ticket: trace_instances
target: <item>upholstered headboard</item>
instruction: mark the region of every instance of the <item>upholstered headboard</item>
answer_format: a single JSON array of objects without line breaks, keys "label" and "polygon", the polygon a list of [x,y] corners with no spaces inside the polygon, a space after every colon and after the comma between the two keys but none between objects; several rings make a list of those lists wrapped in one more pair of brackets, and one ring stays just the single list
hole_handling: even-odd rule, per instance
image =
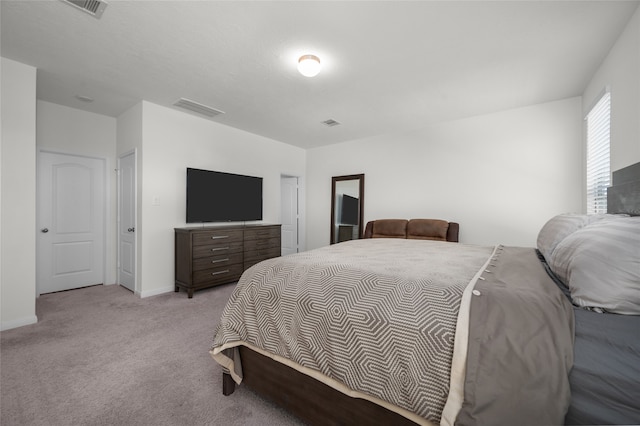
[{"label": "upholstered headboard", "polygon": [[607,191],[607,209],[609,213],[624,213],[635,216],[640,215],[640,162],[613,172],[612,177],[612,184]]},{"label": "upholstered headboard", "polygon": [[368,222],[366,226],[363,238],[394,238],[417,239],[434,240],[454,242],[458,242],[459,230],[459,224],[454,222],[449,222],[437,219],[413,219],[409,220],[403,219],[382,219]]}]

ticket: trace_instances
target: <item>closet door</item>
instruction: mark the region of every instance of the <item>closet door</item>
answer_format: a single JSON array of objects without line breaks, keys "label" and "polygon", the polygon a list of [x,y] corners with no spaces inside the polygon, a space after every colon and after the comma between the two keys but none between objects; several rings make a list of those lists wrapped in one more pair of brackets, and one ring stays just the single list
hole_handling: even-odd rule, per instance
[{"label": "closet door", "polygon": [[38,203],[37,274],[36,278],[38,294],[47,293],[104,283],[105,183],[105,162],[101,159],[46,152],[39,152],[37,202]]},{"label": "closet door", "polygon": [[281,230],[282,242],[281,251],[282,255],[297,253],[299,249],[299,244],[298,229],[299,225],[298,212],[298,177],[289,177],[281,176],[281,222],[282,226]]},{"label": "closet door", "polygon": [[120,158],[119,165],[119,171],[118,234],[118,284],[119,284],[135,292],[136,241],[136,176],[135,153],[131,153]]}]

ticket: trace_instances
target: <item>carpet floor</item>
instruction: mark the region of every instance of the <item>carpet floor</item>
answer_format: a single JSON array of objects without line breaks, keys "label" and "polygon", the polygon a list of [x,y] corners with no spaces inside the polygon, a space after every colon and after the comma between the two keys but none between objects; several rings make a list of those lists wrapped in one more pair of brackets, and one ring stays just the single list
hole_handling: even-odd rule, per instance
[{"label": "carpet floor", "polygon": [[37,323],[0,333],[0,422],[3,426],[20,425],[301,425],[299,420],[241,385],[232,396],[222,396],[221,368],[208,354],[215,326],[235,285],[231,284],[197,292],[191,300],[185,293],[170,293],[143,299],[116,285],[91,287],[40,296],[36,304]]}]

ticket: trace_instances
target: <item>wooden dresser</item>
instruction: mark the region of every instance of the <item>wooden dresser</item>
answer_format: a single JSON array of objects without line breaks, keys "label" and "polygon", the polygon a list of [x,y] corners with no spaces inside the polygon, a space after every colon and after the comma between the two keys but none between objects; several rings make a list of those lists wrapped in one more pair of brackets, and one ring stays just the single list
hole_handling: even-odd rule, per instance
[{"label": "wooden dresser", "polygon": [[281,252],[281,225],[258,224],[260,225],[236,225],[213,227],[197,227],[175,228],[175,291],[177,292],[182,288],[188,292],[188,297],[192,299],[194,290],[206,288],[231,282],[237,281],[245,270],[251,266],[263,260],[280,256]]}]

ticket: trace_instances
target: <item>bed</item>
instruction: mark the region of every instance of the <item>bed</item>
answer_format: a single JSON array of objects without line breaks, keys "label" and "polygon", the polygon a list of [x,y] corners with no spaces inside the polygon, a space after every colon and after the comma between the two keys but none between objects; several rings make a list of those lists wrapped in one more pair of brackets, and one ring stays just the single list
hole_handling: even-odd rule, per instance
[{"label": "bed", "polygon": [[[605,423],[632,424],[640,422],[638,386],[640,379],[639,316],[634,313],[638,281],[634,281],[634,262],[638,262],[640,218],[608,215],[596,224],[582,215],[559,215],[542,228],[538,248],[486,247],[438,241],[414,241],[398,239],[375,239],[357,240],[263,262],[246,271],[228,303],[215,333],[210,355],[224,367],[223,392],[229,395],[240,382],[269,397],[310,424],[601,424]],[[631,277],[625,276],[623,293],[630,304],[593,306],[593,297],[575,284],[581,277],[571,259],[585,257],[576,241],[593,241],[592,234],[604,233],[616,240],[618,233],[632,236],[620,258],[632,260]],[[634,212],[638,207],[633,194],[639,186],[625,177],[623,203],[617,212]]]}]

